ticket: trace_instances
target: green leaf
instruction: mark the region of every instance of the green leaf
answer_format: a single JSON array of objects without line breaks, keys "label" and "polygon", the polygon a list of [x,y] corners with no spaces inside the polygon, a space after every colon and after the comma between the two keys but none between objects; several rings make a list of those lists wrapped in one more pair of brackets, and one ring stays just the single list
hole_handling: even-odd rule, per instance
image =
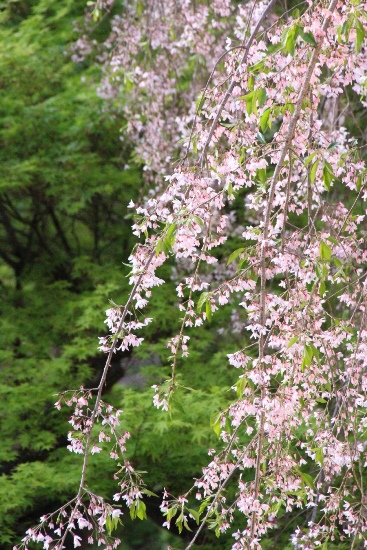
[{"label": "green leaf", "polygon": [[136,511],[137,503],[135,500],[130,506],[129,512],[130,510],[130,515],[131,519],[135,519],[136,517]]},{"label": "green leaf", "polygon": [[263,132],[266,130],[268,123],[271,111],[270,108],[267,108],[263,113],[260,118],[260,123],[259,121],[261,131]]},{"label": "green leaf", "polygon": [[248,273],[249,278],[255,282],[257,282],[259,278],[259,275],[253,270],[255,269],[251,269]]},{"label": "green leaf", "polygon": [[194,519],[196,522],[198,526],[200,522],[200,516],[199,512],[193,509],[188,508],[188,510],[191,515]]},{"label": "green leaf", "polygon": [[307,359],[307,366],[309,366],[311,364],[313,356],[314,356],[314,350],[312,346],[310,345],[305,345],[304,348],[304,352]]},{"label": "green leaf", "polygon": [[142,0],[139,0],[139,2],[137,4],[136,12],[139,17],[143,12],[144,8],[144,4]]},{"label": "green leaf", "polygon": [[244,270],[248,269],[249,265],[249,264],[246,258],[240,260],[237,267],[238,269],[239,272],[241,269]]},{"label": "green leaf", "polygon": [[307,167],[308,165],[312,160],[318,152],[319,151],[315,151],[310,155],[308,156],[304,163],[304,166]]},{"label": "green leaf", "polygon": [[317,45],[317,43],[312,33],[310,32],[305,33],[302,28],[301,30],[300,28],[299,34],[304,41],[309,44],[315,46]]},{"label": "green leaf", "polygon": [[257,140],[262,143],[265,144],[267,143],[265,138],[264,135],[260,132],[259,131],[256,135]]},{"label": "green leaf", "polygon": [[242,399],[243,393],[247,385],[247,379],[243,374],[239,379],[236,384],[236,392],[238,397]]},{"label": "green leaf", "polygon": [[343,41],[342,40],[342,35],[343,27],[339,25],[337,28],[337,41],[340,45]]},{"label": "green leaf", "polygon": [[232,252],[232,253],[229,258],[227,262],[227,266],[231,264],[234,260],[236,260],[239,255],[246,250],[244,249],[246,248],[241,247],[243,248],[239,248]]},{"label": "green leaf", "polygon": [[323,179],[325,188],[329,191],[330,189],[330,185],[333,180],[335,177],[331,166],[326,160],[323,169]]},{"label": "green leaf", "polygon": [[137,517],[141,520],[143,520],[147,518],[146,510],[146,506],[144,502],[140,500],[138,500],[137,503],[137,508],[136,513]]},{"label": "green leaf", "polygon": [[294,58],[296,41],[299,32],[300,26],[299,28],[297,24],[294,24],[288,31],[285,35],[284,40],[284,53],[289,53]]},{"label": "green leaf", "polygon": [[319,164],[319,160],[316,160],[313,164],[310,171],[310,182],[313,184],[315,180],[316,176],[317,169]]},{"label": "green leaf", "polygon": [[147,495],[148,496],[160,497],[157,494],[149,490],[144,488],[145,489],[141,489],[140,492]]},{"label": "green leaf", "polygon": [[257,92],[253,92],[251,108],[251,112],[255,114],[256,116],[258,115],[257,102]]},{"label": "green leaf", "polygon": [[166,513],[167,521],[169,521],[170,523],[171,520],[176,514],[178,510],[178,509],[177,505],[172,506],[174,507],[168,509]]},{"label": "green leaf", "polygon": [[167,253],[167,249],[163,239],[161,238],[160,238],[157,243],[156,246],[156,256],[157,256],[162,252],[166,254]]},{"label": "green leaf", "polygon": [[[214,431],[217,436],[219,437],[221,432],[221,413],[214,413],[211,417],[210,425]],[[201,513],[201,507],[199,510],[199,513]]]},{"label": "green leaf", "polygon": [[189,526],[185,517],[184,515],[183,518],[183,522],[184,526],[188,531],[192,532],[192,531]]},{"label": "green leaf", "polygon": [[278,501],[273,503],[271,507],[270,508],[270,513],[277,515],[281,507],[284,506],[284,502],[280,500]]},{"label": "green leaf", "polygon": [[117,517],[115,518],[111,516],[107,516],[106,519],[106,529],[109,536],[111,536],[112,532],[117,529],[118,525],[122,523],[120,519]]},{"label": "green leaf", "polygon": [[331,249],[325,242],[321,241],[320,244],[320,258],[327,261],[330,261],[332,253],[332,251]]},{"label": "green leaf", "polygon": [[195,215],[192,215],[192,217],[201,228],[204,228],[204,223],[202,219]]},{"label": "green leaf", "polygon": [[184,517],[183,514],[179,514],[181,515],[176,519],[175,523],[178,529],[179,533],[180,535],[183,529],[183,521]]},{"label": "green leaf", "polygon": [[276,53],[281,50],[283,46],[281,41],[280,43],[270,44],[268,45],[267,52],[268,56]]},{"label": "green leaf", "polygon": [[317,462],[323,466],[324,466],[324,460],[323,449],[321,448],[316,448],[315,450],[314,448],[315,454],[315,458],[316,462]]},{"label": "green leaf", "polygon": [[248,384],[252,391],[255,391],[256,389],[256,387],[254,383],[251,379],[250,377],[248,380]]},{"label": "green leaf", "polygon": [[171,224],[168,229],[166,235],[166,239],[170,240],[169,239],[171,238],[175,231],[177,226],[175,225],[177,224]]},{"label": "green leaf", "polygon": [[200,313],[204,304],[205,303],[207,299],[210,294],[209,292],[203,292],[200,297],[197,304],[197,312]]},{"label": "green leaf", "polygon": [[206,508],[210,505],[210,499],[208,498],[204,500],[203,500],[199,507],[199,515],[201,515]]},{"label": "green leaf", "polygon": [[364,174],[365,173],[363,173],[359,175],[357,179],[356,186],[358,193],[361,189],[362,185],[364,177],[363,178]]},{"label": "green leaf", "polygon": [[249,73],[254,74],[252,73],[261,72],[264,70],[264,62],[262,61],[259,62],[253,65],[248,68]]},{"label": "green leaf", "polygon": [[320,283],[319,288],[319,295],[320,297],[324,296],[326,290],[326,286],[324,281],[323,279]]},{"label": "green leaf", "polygon": [[338,142],[333,142],[328,146],[327,150],[331,150],[335,148],[339,145]]},{"label": "green leaf", "polygon": [[253,110],[253,98],[255,94],[255,92],[253,91],[245,95],[241,96],[236,99],[240,100],[244,100],[246,103],[246,108],[247,114],[250,116],[252,114]]},{"label": "green leaf", "polygon": [[171,251],[173,245],[176,237],[175,231],[176,233],[176,224],[171,224],[173,225],[170,225],[164,237],[164,244],[166,248],[167,252]]},{"label": "green leaf", "polygon": [[357,54],[361,51],[365,38],[366,33],[365,32],[364,27],[361,21],[357,19],[356,22],[355,26],[356,30],[356,35],[355,50]]},{"label": "green leaf", "polygon": [[293,337],[292,337],[287,346],[287,349],[291,348],[293,345],[294,344],[299,341],[299,336],[295,336]]},{"label": "green leaf", "polygon": [[299,472],[300,476],[304,484],[313,489],[314,489],[314,482],[312,476],[304,472],[300,471]]},{"label": "green leaf", "polygon": [[332,236],[328,236],[327,239],[329,241],[335,245],[338,245],[339,244],[337,239]]},{"label": "green leaf", "polygon": [[313,343],[310,343],[309,346],[311,349],[314,357],[315,356],[318,360],[319,356],[319,351]]},{"label": "green leaf", "polygon": [[352,13],[351,13],[348,18],[346,22],[344,22],[342,30],[345,36],[345,41],[347,42],[349,41],[349,37],[353,22],[354,18],[354,14]]},{"label": "green leaf", "polygon": [[200,116],[201,112],[201,111],[205,103],[206,99],[205,95],[200,95],[197,100],[196,105],[196,111]]},{"label": "green leaf", "polygon": [[301,371],[304,372],[304,368],[310,366],[313,358],[314,353],[311,347],[312,346],[306,345],[304,347],[304,352],[302,361],[301,366]]},{"label": "green leaf", "polygon": [[258,106],[261,107],[266,101],[267,97],[267,93],[265,88],[264,88],[257,90],[257,94]]},{"label": "green leaf", "polygon": [[316,402],[322,404],[328,403],[327,402],[327,400],[323,398],[316,398]]},{"label": "green leaf", "polygon": [[283,117],[288,110],[292,115],[294,113],[294,109],[295,107],[293,103],[287,102],[287,103],[283,105],[281,111],[283,115]]},{"label": "green leaf", "polygon": [[98,22],[102,14],[101,10],[96,6],[93,10],[92,15],[94,22]]},{"label": "green leaf", "polygon": [[237,124],[233,123],[220,122],[219,124],[224,127],[230,129],[232,129],[236,127],[236,125]]},{"label": "green leaf", "polygon": [[256,174],[261,183],[266,183],[267,179],[267,172],[266,168],[261,168],[263,169],[258,169],[256,172]]},{"label": "green leaf", "polygon": [[110,537],[111,534],[113,529],[112,518],[111,516],[107,516],[106,518],[106,522],[105,523],[107,532]]},{"label": "green leaf", "polygon": [[212,313],[211,304],[209,300],[207,300],[206,303],[206,317],[209,323],[212,317]]}]

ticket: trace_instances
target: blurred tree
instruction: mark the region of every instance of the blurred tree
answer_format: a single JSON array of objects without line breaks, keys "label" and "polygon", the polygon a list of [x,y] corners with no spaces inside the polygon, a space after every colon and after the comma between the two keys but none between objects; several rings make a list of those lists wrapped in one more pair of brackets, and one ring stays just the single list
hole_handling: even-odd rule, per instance
[{"label": "blurred tree", "polygon": [[[98,70],[86,64],[78,66],[72,63],[67,53],[68,46],[73,39],[73,20],[84,15],[85,2],[72,0],[60,3],[51,0],[17,1],[1,3],[0,109],[0,254],[1,307],[0,404],[1,444],[0,511],[0,545],[12,542],[14,530],[21,534],[25,526],[41,513],[46,505],[65,498],[75,486],[79,469],[66,450],[67,417],[53,413],[54,393],[70,386],[77,387],[97,379],[105,357],[98,352],[96,335],[103,330],[103,312],[108,302],[125,283],[121,273],[121,261],[126,260],[133,243],[124,218],[132,188],[136,194],[141,181],[138,169],[126,166],[130,151],[120,149],[119,138],[120,122],[104,115],[93,84]],[[121,377],[122,373],[117,357],[115,377]]]}]

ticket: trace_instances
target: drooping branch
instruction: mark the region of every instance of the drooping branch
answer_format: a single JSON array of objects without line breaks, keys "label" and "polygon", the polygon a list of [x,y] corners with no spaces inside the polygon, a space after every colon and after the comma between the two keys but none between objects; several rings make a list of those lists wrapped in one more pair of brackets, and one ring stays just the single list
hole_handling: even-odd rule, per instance
[{"label": "drooping branch", "polygon": [[[260,285],[260,324],[262,328],[259,340],[259,361],[262,362],[264,357],[264,348],[266,328],[266,309],[267,305],[266,294],[266,271],[267,249],[270,225],[270,221],[276,186],[280,178],[283,165],[287,155],[290,155],[290,150],[295,130],[302,111],[302,105],[304,100],[308,93],[310,82],[318,60],[323,43],[322,37],[315,47],[310,60],[298,97],[294,112],[289,124],[288,130],[284,144],[272,178],[268,194],[267,204],[265,212],[263,232],[261,244],[261,253],[260,262],[261,266]],[[260,487],[261,465],[263,457],[262,451],[264,438],[265,413],[262,407],[260,414],[258,443],[256,457],[255,475],[254,502],[258,499]],[[329,5],[327,15],[322,26],[323,37],[324,37],[328,28],[332,14],[336,7],[338,0],[332,0]],[[254,511],[252,516],[251,531],[250,539],[253,539],[255,535],[257,513]],[[261,400],[263,403],[266,392],[264,382],[261,383]]]}]

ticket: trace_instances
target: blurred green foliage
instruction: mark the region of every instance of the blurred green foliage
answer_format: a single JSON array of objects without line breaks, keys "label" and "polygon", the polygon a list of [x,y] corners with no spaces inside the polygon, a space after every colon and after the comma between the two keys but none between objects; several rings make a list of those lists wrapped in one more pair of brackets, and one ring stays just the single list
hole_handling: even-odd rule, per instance
[{"label": "blurred green foliage", "polygon": [[[85,0],[66,0],[61,3],[50,0],[16,0],[0,4],[0,159],[2,167],[0,178],[0,282],[1,286],[0,373],[0,422],[1,426],[0,471],[0,548],[10,548],[40,516],[55,509],[73,496],[78,485],[81,459],[66,450],[69,410],[54,410],[57,392],[95,383],[104,365],[105,356],[97,351],[97,336],[105,334],[104,313],[111,300],[122,304],[128,288],[125,263],[134,244],[126,215],[128,202],[140,194],[142,185],[139,169],[131,161],[132,150],[122,148],[119,136],[123,121],[104,113],[102,102],[95,93],[100,69],[87,63],[75,65],[66,51],[76,37],[72,23],[84,16]],[[123,428],[132,432],[128,451],[136,468],[147,471],[146,480],[149,488],[159,493],[165,487],[177,495],[186,491],[207,461],[207,449],[215,445],[217,437],[210,426],[210,418],[231,400],[230,386],[236,378],[227,365],[226,354],[232,348],[215,343],[216,325],[204,330],[178,378],[181,384],[196,390],[178,390],[171,417],[153,408],[151,384],[168,377],[166,339],[178,326],[174,283],[153,296],[152,307],[156,321],[145,333],[150,345],[137,356],[146,365],[139,375],[145,386],[141,389],[113,384],[122,374],[119,355],[113,366],[118,374],[108,383],[106,399],[124,409]],[[168,544],[180,545],[180,541],[152,523],[132,522],[127,518],[121,535],[123,548],[161,548]],[[92,458],[88,481],[89,487],[110,499],[116,490],[113,474],[115,465],[106,452]],[[147,514],[160,526],[163,521],[159,509],[160,499],[151,499]],[[159,357],[159,364],[149,365],[151,357]],[[171,268],[166,266],[165,277],[170,278]]]},{"label": "blurred green foliage", "polygon": [[71,62],[67,49],[74,39],[73,20],[84,16],[85,1],[20,0],[1,3],[0,108],[0,282],[1,287],[0,374],[0,414],[1,436],[0,459],[0,547],[10,547],[38,517],[72,496],[78,482],[80,460],[67,451],[68,411],[58,413],[53,406],[58,391],[78,387],[97,378],[105,357],[97,352],[97,335],[105,333],[104,312],[110,299],[119,297],[128,284],[121,268],[133,244],[128,224],[124,221],[126,205],[142,183],[138,169],[125,167],[130,152],[121,150],[119,139],[120,122],[105,115],[95,91],[95,82],[98,72],[93,66],[78,66]]}]

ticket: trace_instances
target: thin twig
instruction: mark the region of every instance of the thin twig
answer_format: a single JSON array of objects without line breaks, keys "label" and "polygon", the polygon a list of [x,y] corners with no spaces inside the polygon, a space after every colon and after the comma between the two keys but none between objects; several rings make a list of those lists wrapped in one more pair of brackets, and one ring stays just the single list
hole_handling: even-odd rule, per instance
[{"label": "thin twig", "polygon": [[234,473],[237,469],[242,459],[242,457],[254,442],[254,440],[252,440],[243,452],[241,457],[238,460],[234,467],[220,486],[217,491],[216,495],[208,509],[208,510],[193,538],[188,545],[184,550],[190,550],[197,539],[212,511],[220,496],[222,490],[228,482]]},{"label": "thin twig", "polygon": [[[98,388],[96,400],[90,420],[90,427],[85,444],[84,457],[82,468],[81,478],[78,492],[76,498],[77,502],[80,499],[83,492],[88,462],[89,448],[91,443],[92,433],[92,428],[94,425],[102,395],[103,388],[106,380],[107,374],[111,364],[112,358],[118,342],[118,338],[116,337],[113,342],[110,349]],[[154,249],[148,257],[144,267],[137,280],[130,294],[128,301],[126,302],[116,334],[119,334],[121,331],[130,306],[141,283],[143,277],[151,262],[155,255],[155,251]]]}]

